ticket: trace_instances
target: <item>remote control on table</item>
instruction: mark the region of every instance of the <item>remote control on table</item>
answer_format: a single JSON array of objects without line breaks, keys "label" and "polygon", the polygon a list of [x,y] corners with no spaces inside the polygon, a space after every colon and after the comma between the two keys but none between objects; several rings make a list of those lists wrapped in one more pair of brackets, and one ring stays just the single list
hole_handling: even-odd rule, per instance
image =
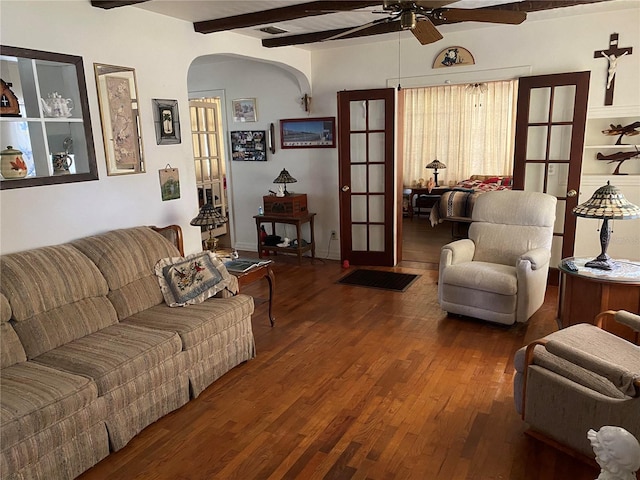
[{"label": "remote control on table", "polygon": [[574,272],[578,271],[578,269],[574,262],[569,260],[563,261],[564,268]]}]

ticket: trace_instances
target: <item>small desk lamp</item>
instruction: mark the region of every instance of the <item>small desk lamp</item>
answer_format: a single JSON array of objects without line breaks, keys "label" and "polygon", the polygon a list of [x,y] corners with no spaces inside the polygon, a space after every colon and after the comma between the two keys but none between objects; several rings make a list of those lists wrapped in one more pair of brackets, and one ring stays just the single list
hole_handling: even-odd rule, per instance
[{"label": "small desk lamp", "polygon": [[432,169],[434,169],[435,185],[437,187],[439,186],[438,181],[438,169],[446,169],[446,165],[438,160],[436,159],[431,162],[427,164],[425,168]]},{"label": "small desk lamp", "polygon": [[227,219],[213,207],[211,203],[207,203],[201,207],[197,216],[191,220],[190,224],[194,226],[206,227],[209,231],[209,238],[206,242],[206,246],[208,250],[215,252],[218,243],[218,239],[212,235],[213,229],[224,225],[227,221]]},{"label": "small desk lamp", "polygon": [[573,213],[577,216],[587,218],[603,219],[600,234],[601,253],[594,259],[586,263],[585,266],[604,270],[612,270],[613,263],[606,252],[611,236],[612,231],[609,225],[609,220],[624,220],[640,218],[640,207],[628,202],[624,196],[618,188],[610,185],[609,180],[606,185],[597,189],[589,200],[577,206],[573,209]]},{"label": "small desk lamp", "polygon": [[273,182],[274,183],[280,184],[284,184],[284,196],[289,195],[289,192],[287,192],[286,185],[288,183],[296,183],[297,181],[296,179],[292,177],[286,169],[283,169],[278,176]]}]

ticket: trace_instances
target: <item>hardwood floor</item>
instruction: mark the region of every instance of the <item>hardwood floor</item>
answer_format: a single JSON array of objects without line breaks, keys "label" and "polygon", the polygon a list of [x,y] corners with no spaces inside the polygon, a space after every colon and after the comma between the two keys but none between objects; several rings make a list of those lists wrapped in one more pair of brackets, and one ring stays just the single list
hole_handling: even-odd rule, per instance
[{"label": "hardwood floor", "polygon": [[453,240],[451,227],[451,223],[442,223],[434,227],[431,226],[428,216],[423,213],[420,216],[414,215],[413,219],[404,218],[402,230],[403,239],[402,248],[402,260],[406,262],[412,262],[429,263],[433,264],[432,268],[437,269],[440,253],[440,247]]},{"label": "hardwood floor", "polygon": [[120,451],[110,456],[80,478],[84,480],[105,479],[194,479],[427,479],[593,480],[599,471],[523,434],[526,427],[514,410],[512,397],[513,353],[524,344],[555,329],[557,290],[551,286],[544,307],[526,324],[508,328],[470,319],[447,317],[436,302],[436,272],[429,263],[408,262],[391,270],[421,275],[404,294],[335,283],[345,272],[337,261],[305,260],[300,267],[294,257],[275,256],[276,292],[274,308],[276,326],[268,327],[266,282],[251,283],[244,291],[257,299],[253,322],[258,357],[224,375],[196,399],[147,428]]}]

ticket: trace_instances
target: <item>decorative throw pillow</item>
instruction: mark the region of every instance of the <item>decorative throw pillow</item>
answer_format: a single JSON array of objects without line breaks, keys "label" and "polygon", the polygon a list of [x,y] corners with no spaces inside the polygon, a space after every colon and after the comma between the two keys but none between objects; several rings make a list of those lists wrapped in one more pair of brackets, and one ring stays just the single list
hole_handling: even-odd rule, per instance
[{"label": "decorative throw pillow", "polygon": [[211,252],[202,252],[183,257],[176,257],[161,259],[155,266],[155,271],[166,303],[171,307],[200,303],[214,295],[218,292],[228,287],[232,279],[222,262]]},{"label": "decorative throw pillow", "polygon": [[500,177],[494,176],[496,177],[489,177],[482,181],[483,184],[496,183],[496,184],[500,182]]}]

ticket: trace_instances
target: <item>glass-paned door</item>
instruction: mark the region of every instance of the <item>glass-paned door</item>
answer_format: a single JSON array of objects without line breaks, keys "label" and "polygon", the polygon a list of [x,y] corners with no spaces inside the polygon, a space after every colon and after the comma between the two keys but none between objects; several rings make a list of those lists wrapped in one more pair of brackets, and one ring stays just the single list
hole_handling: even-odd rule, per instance
[{"label": "glass-paned door", "polygon": [[394,89],[377,89],[338,92],[339,155],[340,183],[341,252],[342,260],[346,260],[355,265],[394,265],[393,241],[394,169],[393,147]]},{"label": "glass-paned door", "polygon": [[[224,217],[228,219],[228,207],[226,183],[226,176],[221,116],[221,101],[219,97],[211,98],[194,99],[189,102],[196,182],[198,192],[199,206],[209,203],[221,213]],[[217,237],[227,233],[227,224],[213,229],[213,235]],[[209,238],[209,231],[204,228],[201,239],[205,240]]]},{"label": "glass-paned door", "polygon": [[577,204],[584,141],[590,72],[576,72],[520,78],[517,105],[514,180],[514,189],[543,192],[558,198],[550,267],[556,267],[561,259],[572,256],[575,240],[576,217],[571,212]]}]

